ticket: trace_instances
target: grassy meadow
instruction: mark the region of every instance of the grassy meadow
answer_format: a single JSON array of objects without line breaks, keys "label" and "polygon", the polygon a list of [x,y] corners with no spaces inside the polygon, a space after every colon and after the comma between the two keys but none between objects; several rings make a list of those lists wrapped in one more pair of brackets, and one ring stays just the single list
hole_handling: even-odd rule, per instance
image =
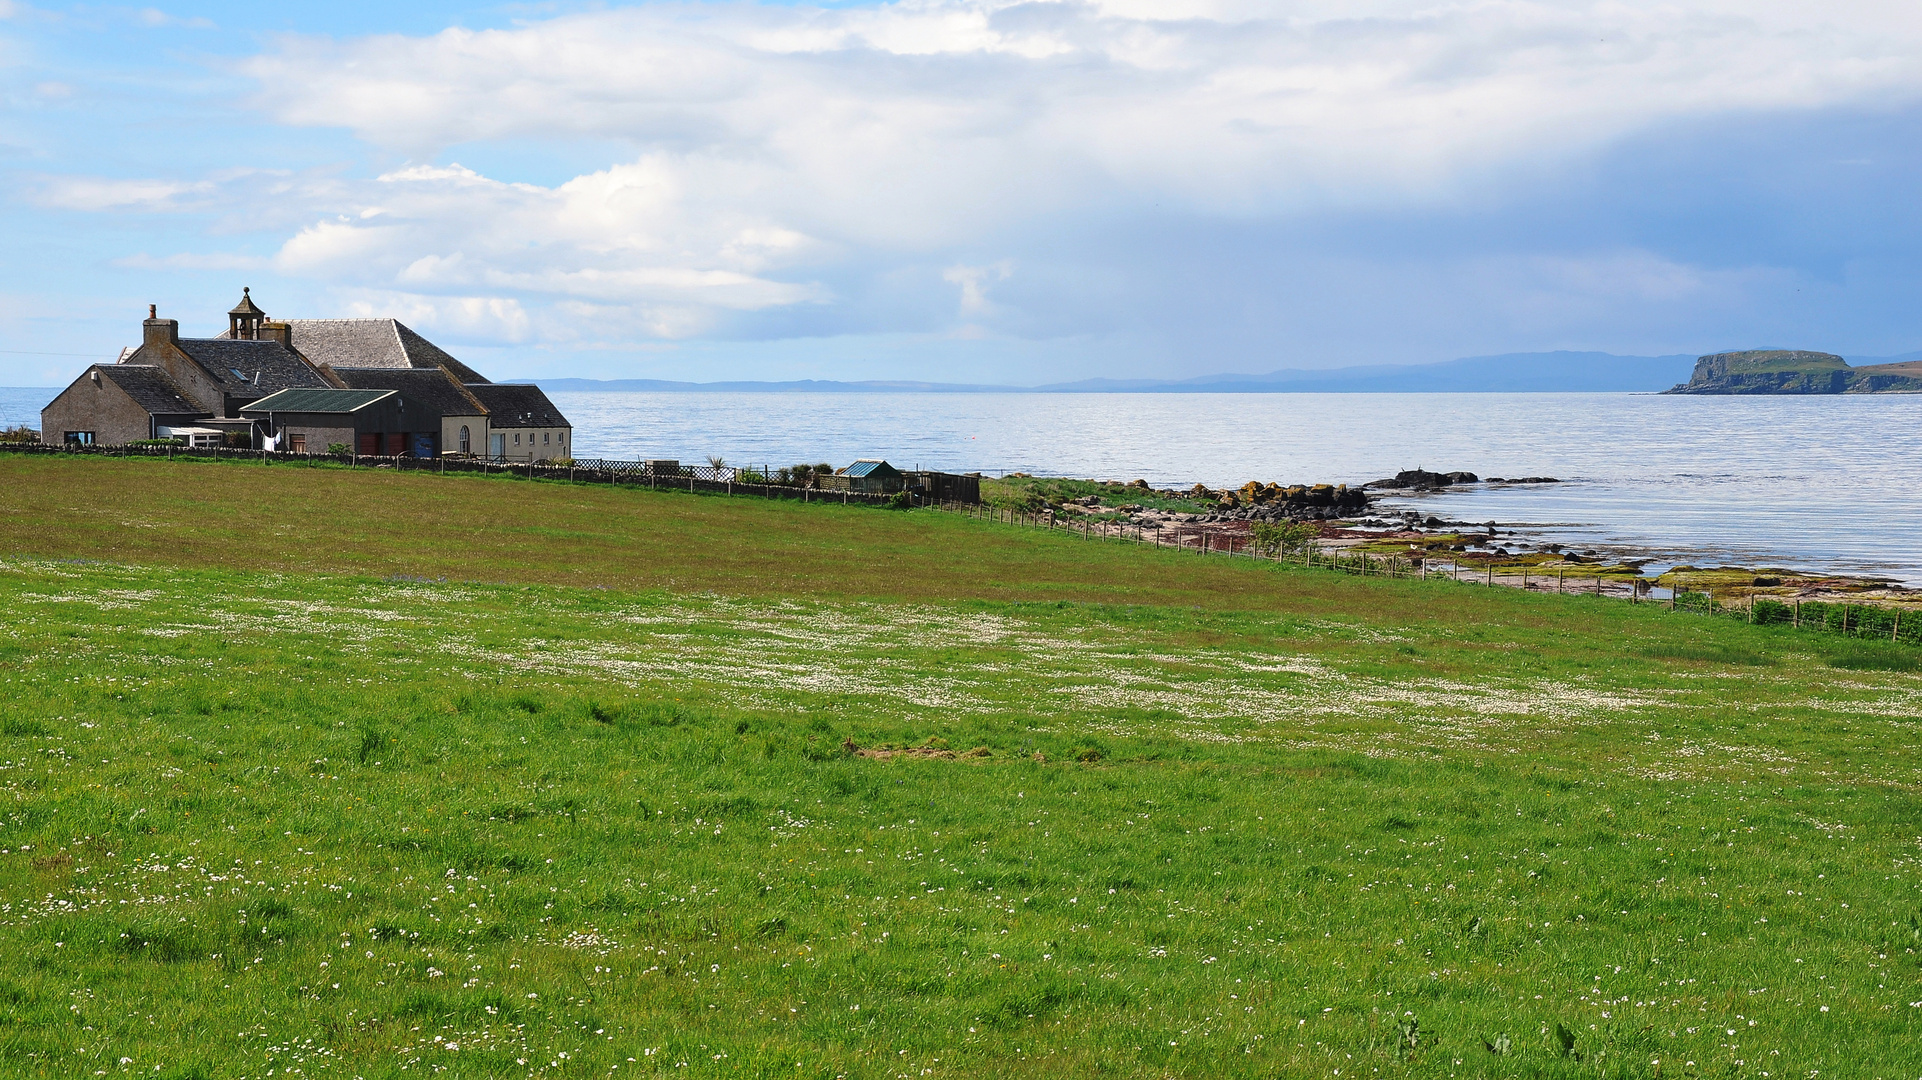
[{"label": "grassy meadow", "polygon": [[0,1075],[188,1078],[469,1076],[960,1077],[1908,1077],[1922,1075],[1922,824],[1913,651],[1593,599],[1346,575],[1084,541],[947,515],[367,471],[0,457]]}]

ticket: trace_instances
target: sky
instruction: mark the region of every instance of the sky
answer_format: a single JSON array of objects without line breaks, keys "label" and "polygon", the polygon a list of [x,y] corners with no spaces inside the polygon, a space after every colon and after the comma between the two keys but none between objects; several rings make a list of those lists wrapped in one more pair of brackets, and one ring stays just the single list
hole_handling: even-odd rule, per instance
[{"label": "sky", "polygon": [[58,385],[137,340],[148,303],[192,336],[217,333],[244,285],[274,318],[395,316],[495,378],[898,379],[1026,385],[1093,377],[1172,378],[1564,349],[1647,355],[1790,346],[1871,358],[1922,350],[1922,4],[1876,0],[1470,0],[965,2],[552,4],[225,2],[129,7],[0,1],[0,385]]}]

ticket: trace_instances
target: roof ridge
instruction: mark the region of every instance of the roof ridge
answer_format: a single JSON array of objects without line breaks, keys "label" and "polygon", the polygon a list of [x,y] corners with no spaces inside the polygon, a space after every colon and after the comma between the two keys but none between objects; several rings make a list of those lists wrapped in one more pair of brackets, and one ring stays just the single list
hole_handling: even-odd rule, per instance
[{"label": "roof ridge", "polygon": [[479,410],[481,415],[491,416],[491,412],[480,399],[465,387],[444,364],[437,364],[437,367],[463,398],[471,403]]}]

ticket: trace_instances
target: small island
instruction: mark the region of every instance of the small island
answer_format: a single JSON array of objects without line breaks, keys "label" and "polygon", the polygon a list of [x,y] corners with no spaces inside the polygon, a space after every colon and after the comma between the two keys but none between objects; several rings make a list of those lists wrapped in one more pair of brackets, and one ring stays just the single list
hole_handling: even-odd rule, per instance
[{"label": "small island", "polygon": [[1909,393],[1922,392],[1922,360],[1853,367],[1843,357],[1821,352],[1798,350],[1748,350],[1700,356],[1689,381],[1664,392],[1670,394],[1816,394]]}]

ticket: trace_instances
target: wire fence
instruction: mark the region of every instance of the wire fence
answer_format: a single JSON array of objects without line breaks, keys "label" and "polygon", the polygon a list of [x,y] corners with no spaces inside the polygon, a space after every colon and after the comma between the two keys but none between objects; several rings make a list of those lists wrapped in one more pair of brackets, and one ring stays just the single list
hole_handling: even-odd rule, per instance
[{"label": "wire fence", "polygon": [[477,457],[448,455],[428,457],[290,452],[236,448],[162,446],[59,447],[28,443],[0,443],[0,452],[29,455],[234,461],[296,467],[341,466],[443,474],[470,474],[712,493],[845,504],[927,506],[928,500],[912,492],[889,494],[834,490],[768,483],[753,469],[691,465],[657,468],[653,462],[604,459],[565,459],[543,462],[517,462]]},{"label": "wire fence", "polygon": [[1559,565],[1551,569],[1521,565],[1497,566],[1492,560],[1478,565],[1458,561],[1371,554],[1359,551],[1323,551],[1310,542],[1292,548],[1260,543],[1255,537],[1188,525],[1143,525],[1125,522],[1062,519],[1051,513],[1032,513],[971,504],[943,503],[941,509],[1005,524],[1064,532],[1091,541],[1170,547],[1206,556],[1239,557],[1368,576],[1414,580],[1446,580],[1451,582],[1601,596],[1666,606],[1669,610],[1730,619],[1756,625],[1785,625],[1798,630],[1834,633],[1860,639],[1922,645],[1922,613],[1891,604],[1751,596],[1738,603],[1718,599],[1708,593],[1658,588],[1646,579]]},{"label": "wire fence", "polygon": [[0,443],[0,452],[15,454],[251,462],[292,467],[344,466],[442,474],[458,473],[846,504],[934,507],[968,517],[1069,534],[1091,542],[1127,543],[1192,551],[1198,555],[1236,557],[1387,578],[1456,582],[1616,597],[1635,603],[1665,604],[1671,610],[1898,643],[1922,643],[1922,615],[1890,604],[1751,596],[1742,603],[1723,602],[1706,593],[1670,590],[1660,598],[1647,580],[1559,565],[1551,575],[1544,568],[1372,554],[1359,551],[1323,551],[1311,542],[1291,547],[1263,543],[1254,536],[1180,523],[1147,525],[1119,521],[1063,519],[1052,512],[1036,513],[954,501],[933,501],[911,491],[881,494],[742,481],[739,477],[761,478],[757,471],[724,466],[655,467],[653,462],[578,458],[556,462],[514,462],[452,456],[426,458],[168,446],[56,447],[30,443]]}]

